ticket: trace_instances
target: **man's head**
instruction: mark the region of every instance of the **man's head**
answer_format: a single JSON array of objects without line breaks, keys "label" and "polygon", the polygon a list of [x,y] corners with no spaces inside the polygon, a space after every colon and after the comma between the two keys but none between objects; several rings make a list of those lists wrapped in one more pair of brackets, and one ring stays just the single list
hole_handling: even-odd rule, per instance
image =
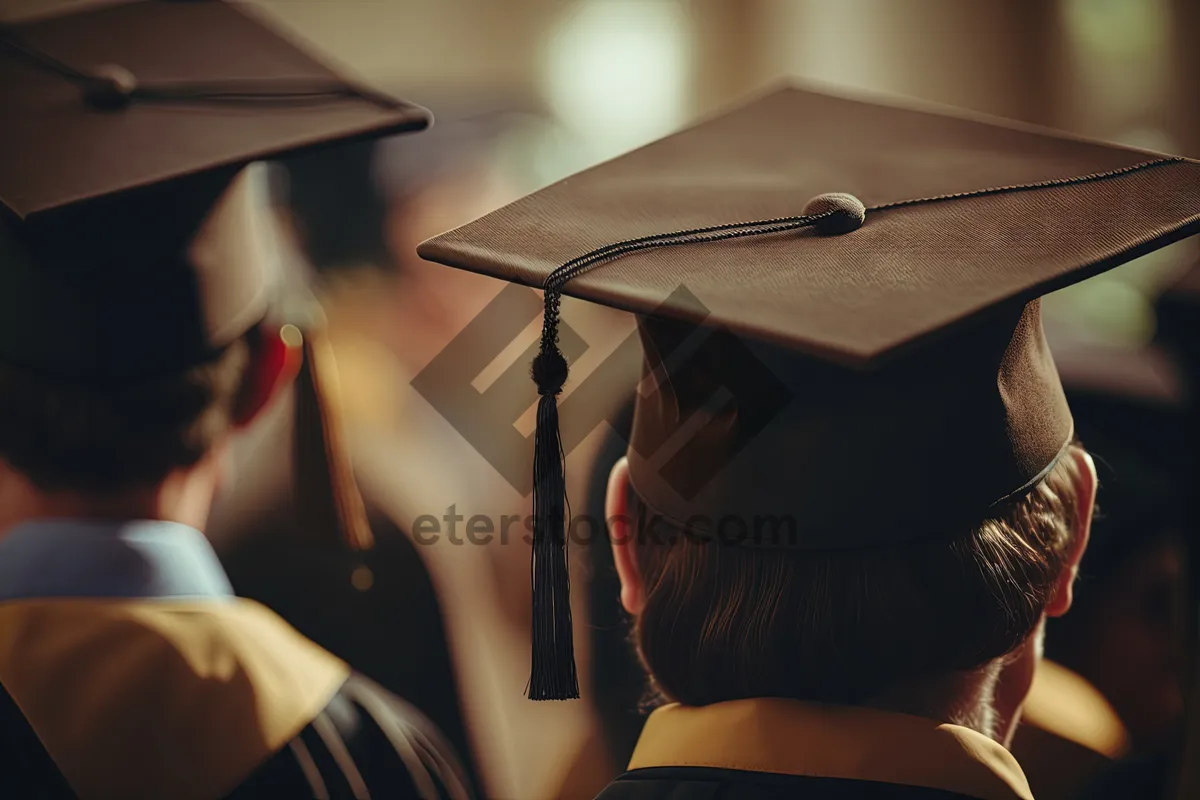
[{"label": "man's head", "polygon": [[[1,511],[12,517],[18,498],[58,493],[57,510],[98,507],[122,514],[113,494],[157,494],[182,473],[197,472],[233,427],[253,416],[286,369],[280,336],[252,333],[278,297],[271,264],[278,255],[263,182],[255,179],[253,164],[341,142],[421,130],[430,122],[427,111],[343,79],[270,28],[228,3],[123,3],[19,23],[4,33],[19,44],[0,53],[0,103],[11,121],[0,129],[0,406]],[[197,498],[212,491],[186,491]]]},{"label": "man's head", "polygon": [[76,383],[42,376],[0,364],[0,459],[46,491],[104,492],[159,484],[172,472],[193,467],[221,445],[235,429],[253,419],[269,399],[282,376],[287,346],[282,339],[256,327],[210,361],[160,377],[121,383]]},{"label": "man's head", "polygon": [[[1085,450],[1072,446],[1038,487],[985,520],[949,538],[937,536],[872,548],[823,551],[721,545],[684,535],[648,513],[630,485],[626,461],[618,463],[611,476],[607,508],[624,607],[635,617],[634,640],[657,691],[668,699],[695,706],[747,697],[788,697],[818,702],[860,703],[887,692],[897,684],[975,670],[1010,655],[1040,631],[1043,618],[1064,614],[1071,604],[1073,579],[1088,538],[1096,486],[1095,469]],[[870,502],[871,487],[863,486],[863,502]],[[973,469],[968,456],[959,467]]]},{"label": "man's head", "polygon": [[152,378],[122,382],[81,382],[52,378],[0,363],[0,483],[0,491],[12,499],[14,489],[30,503],[32,495],[77,499],[130,496],[153,496],[169,479],[182,477],[202,467],[216,468],[229,436],[256,417],[295,369],[295,345],[263,325],[238,338],[210,361]]},{"label": "man's head", "polygon": [[[566,503],[556,405],[569,371],[559,340],[566,295],[636,313],[646,357],[627,454],[631,484],[649,507],[675,521],[789,516],[799,522],[797,546],[811,552],[839,550],[906,552],[901,543],[959,536],[1044,481],[1073,435],[1072,418],[1041,325],[1040,297],[1196,232],[1197,164],[969,117],[785,88],[547,187],[475,222],[420,244],[422,258],[546,290],[542,333],[532,371],[539,395],[534,451],[534,652],[529,695],[541,700],[571,697],[574,681],[563,547]],[[986,651],[1009,632],[986,630],[961,655]],[[1002,553],[1028,546],[1005,540],[994,546]],[[839,634],[829,646],[839,658],[847,645]],[[873,578],[855,591],[876,592],[882,579]],[[853,557],[830,555],[827,569]]]},{"label": "man's head", "polygon": [[228,434],[257,415],[296,362],[295,346],[264,326],[276,292],[276,242],[261,168],[232,166],[99,198],[20,221],[0,223],[0,268],[12,289],[0,327],[0,458],[6,514],[17,519],[25,515],[174,514],[162,509],[164,484],[190,485],[187,522],[202,524],[219,470],[209,469],[205,481],[179,481],[205,465],[215,466]]}]

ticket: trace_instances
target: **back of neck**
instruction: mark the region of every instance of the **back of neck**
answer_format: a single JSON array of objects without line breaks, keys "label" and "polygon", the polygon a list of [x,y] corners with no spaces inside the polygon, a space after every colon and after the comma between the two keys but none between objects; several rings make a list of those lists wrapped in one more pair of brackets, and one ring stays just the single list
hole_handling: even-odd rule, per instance
[{"label": "back of neck", "polygon": [[55,518],[110,520],[148,519],[177,522],[201,530],[206,526],[217,485],[217,470],[207,460],[191,468],[174,472],[157,485],[123,487],[112,491],[99,491],[40,487],[9,465],[0,461],[0,533],[22,523],[38,519]]},{"label": "back of neck", "polygon": [[1000,721],[994,705],[995,691],[1000,670],[1000,664],[987,664],[975,670],[949,673],[930,678],[908,681],[896,685],[865,703],[874,708],[928,718],[969,728],[1003,743],[1006,732],[999,730]]}]

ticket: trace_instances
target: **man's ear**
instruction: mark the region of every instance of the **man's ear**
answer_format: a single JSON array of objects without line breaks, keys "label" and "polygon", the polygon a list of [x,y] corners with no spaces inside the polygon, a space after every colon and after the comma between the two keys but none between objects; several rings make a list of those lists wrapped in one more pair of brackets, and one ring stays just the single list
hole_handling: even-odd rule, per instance
[{"label": "man's ear", "polygon": [[608,482],[606,502],[606,515],[614,561],[621,585],[621,602],[626,611],[636,617],[643,611],[645,604],[645,591],[634,553],[635,523],[629,512],[629,494],[631,490],[627,457],[623,457],[613,466]]},{"label": "man's ear", "polygon": [[1060,617],[1070,609],[1073,599],[1073,588],[1081,561],[1089,541],[1098,484],[1097,471],[1092,457],[1083,448],[1072,446],[1064,458],[1074,458],[1078,475],[1077,496],[1075,512],[1076,524],[1066,563],[1056,582],[1054,593],[1044,612],[1049,617]]},{"label": "man's ear", "polygon": [[244,427],[254,420],[282,388],[293,381],[299,369],[302,357],[302,337],[298,329],[291,325],[285,325],[277,329],[263,324],[249,339],[250,356],[245,383],[234,407],[232,418],[235,427]]}]

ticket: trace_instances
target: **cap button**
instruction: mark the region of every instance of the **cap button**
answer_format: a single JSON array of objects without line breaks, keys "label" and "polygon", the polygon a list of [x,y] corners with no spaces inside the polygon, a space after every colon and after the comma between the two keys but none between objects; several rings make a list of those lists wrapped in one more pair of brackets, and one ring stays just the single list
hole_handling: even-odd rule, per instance
[{"label": "cap button", "polygon": [[113,64],[106,64],[94,69],[83,87],[84,100],[94,108],[107,111],[118,110],[128,106],[137,87],[136,77],[126,68]]},{"label": "cap button", "polygon": [[840,235],[856,230],[864,223],[866,215],[866,207],[859,199],[849,193],[825,193],[812,198],[803,209],[803,216],[811,216],[834,212],[815,223],[816,230],[823,235]]}]

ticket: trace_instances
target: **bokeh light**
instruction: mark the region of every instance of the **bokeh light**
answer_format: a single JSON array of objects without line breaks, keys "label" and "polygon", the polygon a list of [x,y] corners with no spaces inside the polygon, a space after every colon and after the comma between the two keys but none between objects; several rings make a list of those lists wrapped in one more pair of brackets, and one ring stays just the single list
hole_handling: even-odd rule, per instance
[{"label": "bokeh light", "polygon": [[547,43],[544,54],[543,91],[551,111],[583,144],[577,160],[596,161],[624,152],[675,130],[688,120],[689,77],[691,62],[691,24],[681,4],[667,0],[590,0],[569,5]]}]

